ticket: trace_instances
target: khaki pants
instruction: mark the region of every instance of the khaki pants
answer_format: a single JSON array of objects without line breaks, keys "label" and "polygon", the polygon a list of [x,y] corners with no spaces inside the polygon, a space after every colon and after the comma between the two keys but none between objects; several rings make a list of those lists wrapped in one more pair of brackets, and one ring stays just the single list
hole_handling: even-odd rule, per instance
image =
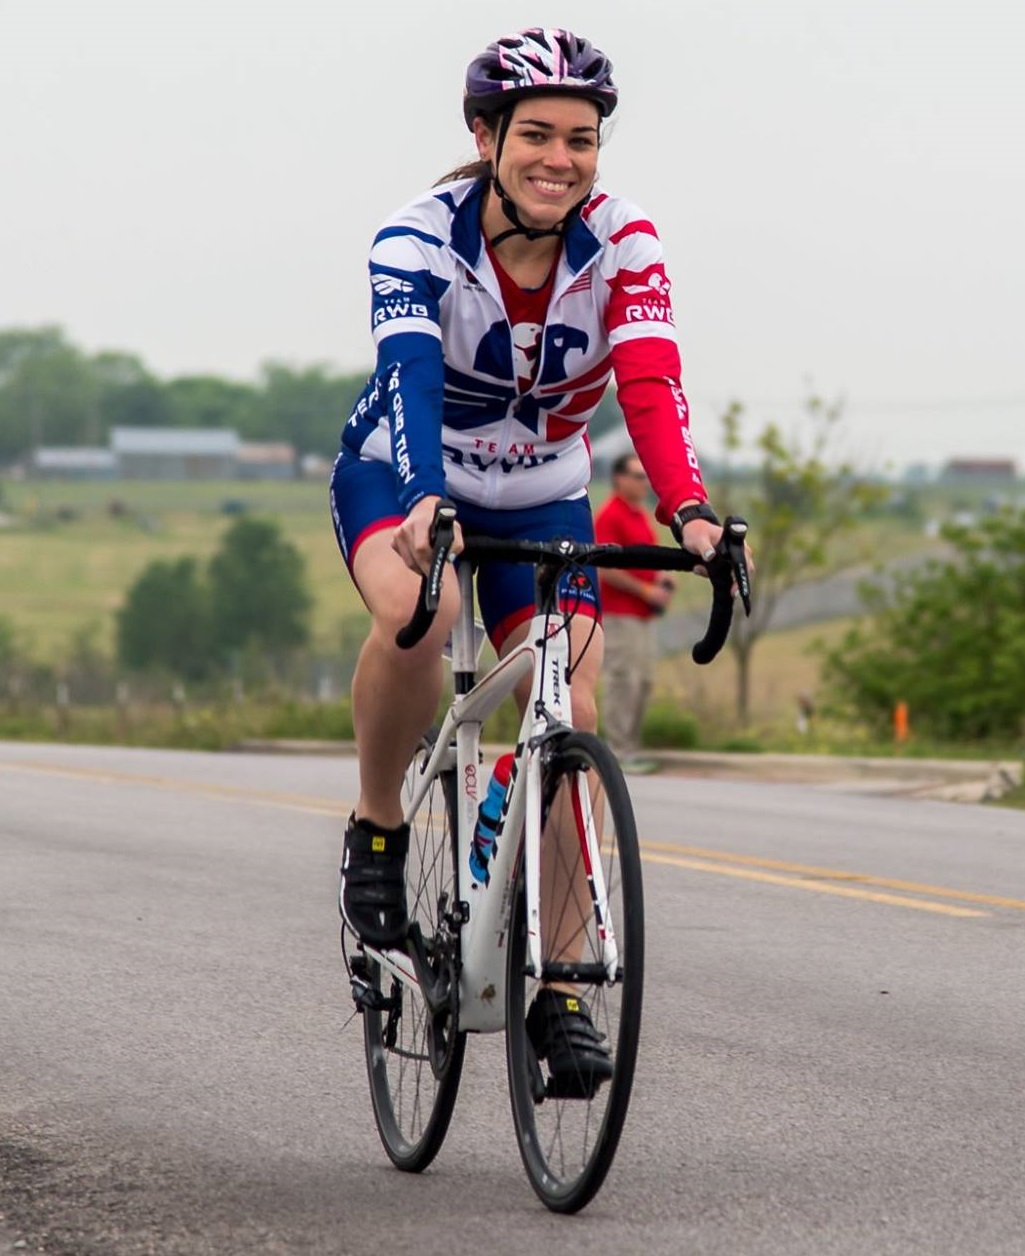
[{"label": "khaki pants", "polygon": [[605,649],[603,676],[602,722],[606,738],[612,750],[619,759],[636,757],[640,746],[640,729],[654,680],[657,649],[654,619],[642,620],[635,617],[605,614],[603,618]]}]

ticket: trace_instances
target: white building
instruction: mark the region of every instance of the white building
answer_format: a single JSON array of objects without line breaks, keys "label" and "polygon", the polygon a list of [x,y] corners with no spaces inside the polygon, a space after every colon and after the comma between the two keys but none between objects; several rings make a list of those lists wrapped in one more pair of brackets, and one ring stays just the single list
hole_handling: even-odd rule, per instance
[{"label": "white building", "polygon": [[127,427],[116,427],[111,430],[110,443],[120,477],[126,479],[198,480],[221,480],[237,478],[240,440],[237,432],[232,429],[190,429]]}]

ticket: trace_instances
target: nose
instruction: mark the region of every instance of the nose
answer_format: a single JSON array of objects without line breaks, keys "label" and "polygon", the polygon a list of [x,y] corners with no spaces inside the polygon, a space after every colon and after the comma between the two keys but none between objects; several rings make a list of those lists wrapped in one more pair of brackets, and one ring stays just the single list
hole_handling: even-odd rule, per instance
[{"label": "nose", "polygon": [[546,154],[546,164],[555,169],[564,170],[571,168],[573,164],[571,151],[566,141],[555,136],[548,147]]}]

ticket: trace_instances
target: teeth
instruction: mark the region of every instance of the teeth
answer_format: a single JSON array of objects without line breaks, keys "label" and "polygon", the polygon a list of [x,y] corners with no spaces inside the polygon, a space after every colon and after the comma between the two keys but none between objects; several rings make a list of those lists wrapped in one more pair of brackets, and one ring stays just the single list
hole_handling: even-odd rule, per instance
[{"label": "teeth", "polygon": [[566,183],[557,183],[537,179],[535,182],[539,188],[553,192],[564,192],[569,185]]}]

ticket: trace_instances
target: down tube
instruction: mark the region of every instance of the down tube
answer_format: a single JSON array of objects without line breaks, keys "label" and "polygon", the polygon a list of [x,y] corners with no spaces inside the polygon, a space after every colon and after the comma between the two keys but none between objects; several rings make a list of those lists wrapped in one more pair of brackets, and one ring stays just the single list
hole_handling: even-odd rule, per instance
[{"label": "down tube", "polygon": [[[524,746],[520,739],[503,818],[489,867],[490,877],[487,883],[476,881],[469,870],[469,853],[473,826],[462,823],[459,846],[460,897],[469,906],[469,914],[461,932],[461,956],[459,1029],[483,1032],[501,1031],[505,1022],[505,980],[509,924],[515,887],[516,859],[524,813]],[[531,672],[534,649],[525,643],[504,660],[516,679]],[[457,723],[472,722],[484,717],[474,701],[476,690],[468,696],[467,710],[457,709]],[[467,778],[461,767],[460,776],[464,783]]]}]

